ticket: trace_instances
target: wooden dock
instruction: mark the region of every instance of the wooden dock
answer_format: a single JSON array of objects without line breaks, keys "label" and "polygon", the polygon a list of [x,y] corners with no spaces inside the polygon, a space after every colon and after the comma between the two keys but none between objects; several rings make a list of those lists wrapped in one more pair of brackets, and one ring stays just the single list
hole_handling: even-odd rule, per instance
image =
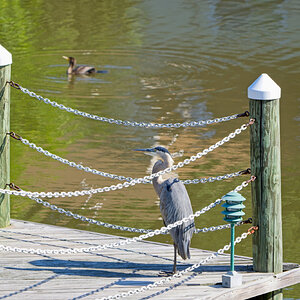
[{"label": "wooden dock", "polygon": [[[44,299],[97,299],[142,287],[159,280],[158,273],[162,269],[172,270],[173,246],[154,242],[143,241],[118,248],[103,250],[98,252],[69,255],[41,255],[6,252],[1,252],[1,268],[0,299]],[[245,299],[298,283],[300,282],[300,268],[295,268],[276,275],[268,273],[256,273],[252,271],[252,261],[249,257],[235,256],[236,270],[243,274],[243,285],[238,288],[230,289],[221,287],[222,275],[227,272],[229,264],[229,255],[225,254],[219,256],[208,264],[202,266],[194,272],[173,280],[167,284],[127,298],[134,299]],[[0,245],[24,248],[55,249],[62,248],[80,248],[120,241],[125,238],[116,236],[16,220],[11,220],[11,226],[0,230]],[[212,252],[204,250],[191,249],[192,259],[188,261],[179,260],[178,270],[181,270],[209,256]]]}]

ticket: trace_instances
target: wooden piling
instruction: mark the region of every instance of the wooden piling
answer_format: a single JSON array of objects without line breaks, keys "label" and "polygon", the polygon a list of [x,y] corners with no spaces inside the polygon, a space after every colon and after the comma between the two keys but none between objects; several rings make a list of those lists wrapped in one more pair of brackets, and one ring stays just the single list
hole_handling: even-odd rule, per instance
[{"label": "wooden piling", "polygon": [[[6,133],[10,131],[10,89],[6,82],[10,80],[11,72],[12,56],[5,48],[0,45],[0,184],[1,188],[5,188],[6,184],[10,182],[10,158],[9,139]],[[10,221],[10,200],[9,195],[0,194],[0,227],[5,227],[9,225]]]},{"label": "wooden piling", "polygon": [[[278,273],[282,272],[282,227],[281,204],[281,178],[280,155],[280,140],[279,101],[281,94],[281,89],[267,74],[263,74],[248,88],[249,107],[251,118],[255,118],[255,123],[251,126],[250,133],[250,154],[252,174],[256,176],[256,180],[252,184],[252,197],[253,223],[260,228],[253,237],[253,267],[256,272],[271,272]],[[259,299],[282,299],[282,293],[277,293],[265,295],[265,297]]]}]

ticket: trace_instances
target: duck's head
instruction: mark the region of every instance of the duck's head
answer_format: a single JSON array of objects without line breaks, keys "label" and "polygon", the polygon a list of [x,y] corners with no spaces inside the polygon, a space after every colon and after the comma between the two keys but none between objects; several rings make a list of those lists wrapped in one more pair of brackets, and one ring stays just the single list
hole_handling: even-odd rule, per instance
[{"label": "duck's head", "polygon": [[65,59],[68,60],[69,64],[74,66],[76,63],[76,61],[74,57],[61,56]]}]

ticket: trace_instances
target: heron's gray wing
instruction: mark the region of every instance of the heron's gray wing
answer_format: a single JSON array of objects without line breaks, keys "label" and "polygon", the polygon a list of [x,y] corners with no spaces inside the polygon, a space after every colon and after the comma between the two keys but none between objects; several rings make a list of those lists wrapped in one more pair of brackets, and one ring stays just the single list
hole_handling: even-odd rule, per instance
[{"label": "heron's gray wing", "polygon": [[[186,217],[187,217],[193,213],[191,204],[189,196],[185,187],[183,183],[176,178],[170,178],[162,183],[162,187],[160,197],[160,208],[163,219],[166,225],[171,224]],[[189,252],[189,247],[190,243],[194,230],[194,222],[190,220],[171,230],[170,232],[175,244],[178,248],[178,252],[182,258],[186,259],[190,257]]]}]

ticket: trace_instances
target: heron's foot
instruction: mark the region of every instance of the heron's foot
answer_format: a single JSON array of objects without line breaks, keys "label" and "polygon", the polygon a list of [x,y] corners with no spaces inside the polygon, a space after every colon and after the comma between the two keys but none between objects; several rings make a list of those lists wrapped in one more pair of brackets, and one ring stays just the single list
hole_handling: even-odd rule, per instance
[{"label": "heron's foot", "polygon": [[169,271],[163,271],[163,270],[159,272],[158,275],[160,277],[168,277],[172,276],[177,272]]}]

